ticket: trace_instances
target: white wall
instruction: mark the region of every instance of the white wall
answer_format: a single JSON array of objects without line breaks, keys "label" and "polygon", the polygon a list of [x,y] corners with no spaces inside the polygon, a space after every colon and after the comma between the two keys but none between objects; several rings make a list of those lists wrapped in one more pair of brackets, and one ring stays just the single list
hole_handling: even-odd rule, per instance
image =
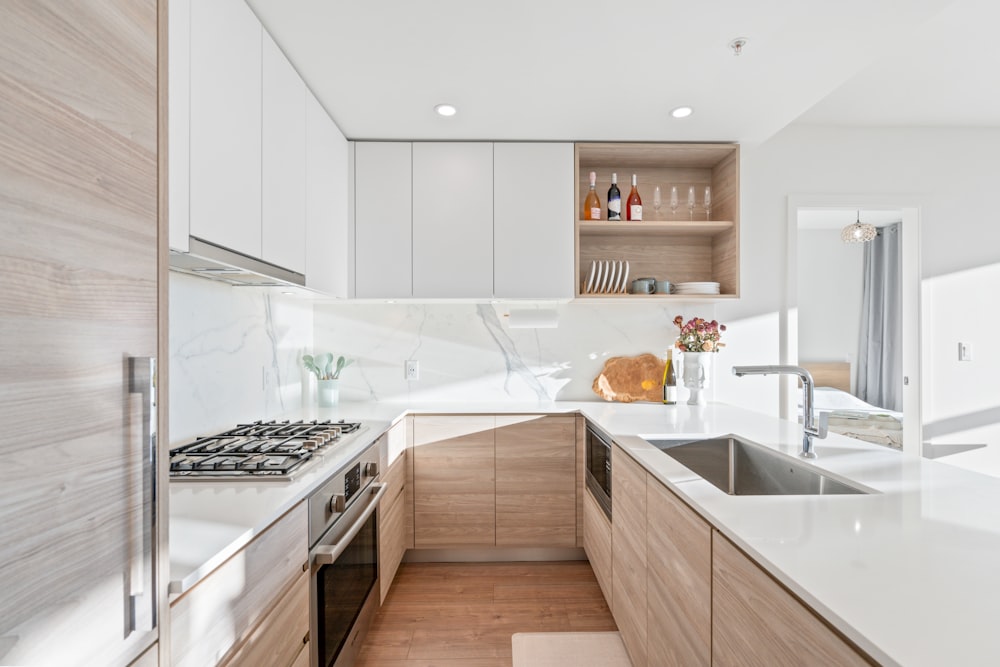
[{"label": "white wall", "polygon": [[799,359],[805,361],[849,361],[853,363],[857,356],[861,317],[863,281],[864,246],[856,243],[845,243],[840,239],[840,229],[798,229],[798,345]]},{"label": "white wall", "polygon": [[301,406],[301,378],[299,357],[312,343],[313,319],[311,302],[285,296],[270,288],[234,287],[201,278],[170,272],[169,335],[170,364],[169,403],[171,444],[180,444],[200,435],[209,435],[243,422],[273,418]]},{"label": "white wall", "polygon": [[[995,161],[1000,147],[1000,129],[856,128],[817,126],[791,126],[760,146],[743,148],[741,254],[743,299],[734,303],[719,303],[718,319],[738,321],[749,318],[769,318],[782,309],[785,292],[785,255],[787,248],[787,196],[795,194],[889,194],[910,196],[921,212],[921,254],[923,285],[921,337],[924,354],[923,381],[923,422],[928,426],[942,421],[948,426],[927,429],[936,441],[969,439],[960,429],[974,425],[979,442],[988,442],[993,455],[979,451],[973,467],[983,468],[986,457],[1000,461],[1000,393],[995,388],[995,378],[1000,376],[1000,362],[985,350],[989,333],[996,331],[991,301],[1000,288],[1000,275],[990,268],[1000,265],[1000,232],[994,194],[998,172]],[[956,375],[949,372],[961,337],[975,338],[983,352]],[[763,363],[777,362],[776,329],[758,338]],[[733,383],[720,381],[716,396],[737,404],[747,400]],[[942,459],[961,465],[962,454]]]}]

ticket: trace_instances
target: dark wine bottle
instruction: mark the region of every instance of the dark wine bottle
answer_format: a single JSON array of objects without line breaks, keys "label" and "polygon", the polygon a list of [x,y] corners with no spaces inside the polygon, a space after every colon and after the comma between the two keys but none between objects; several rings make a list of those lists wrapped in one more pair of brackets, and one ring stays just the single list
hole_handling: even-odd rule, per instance
[{"label": "dark wine bottle", "polygon": [[617,174],[613,172],[611,180],[611,185],[608,192],[608,221],[621,221],[621,194],[617,184]]}]

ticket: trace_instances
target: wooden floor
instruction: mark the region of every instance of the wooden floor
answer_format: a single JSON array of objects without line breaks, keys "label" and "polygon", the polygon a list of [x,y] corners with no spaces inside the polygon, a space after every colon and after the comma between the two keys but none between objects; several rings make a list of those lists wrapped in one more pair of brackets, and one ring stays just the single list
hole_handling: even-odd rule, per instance
[{"label": "wooden floor", "polygon": [[511,636],[518,632],[585,631],[615,631],[616,626],[589,564],[585,561],[533,563],[404,563],[400,568],[389,594],[375,619],[361,651],[357,667],[511,667]]}]

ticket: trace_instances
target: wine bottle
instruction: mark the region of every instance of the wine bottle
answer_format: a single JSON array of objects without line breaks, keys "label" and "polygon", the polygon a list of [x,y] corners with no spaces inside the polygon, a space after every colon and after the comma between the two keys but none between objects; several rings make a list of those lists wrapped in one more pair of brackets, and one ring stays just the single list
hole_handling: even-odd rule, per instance
[{"label": "wine bottle", "polygon": [[672,348],[667,350],[667,359],[664,372],[663,385],[663,403],[667,405],[673,405],[677,403],[677,390],[676,375],[672,360]]},{"label": "wine bottle", "polygon": [[619,188],[617,186],[617,173],[612,173],[611,186],[608,192],[608,221],[621,221],[621,197]]},{"label": "wine bottle", "polygon": [[632,174],[632,185],[630,193],[627,200],[626,217],[628,221],[642,221],[642,202],[637,189],[637,183],[636,174]]},{"label": "wine bottle", "polygon": [[602,208],[596,190],[596,173],[592,171],[589,177],[590,179],[589,190],[585,200],[583,215],[583,220],[600,220]]}]

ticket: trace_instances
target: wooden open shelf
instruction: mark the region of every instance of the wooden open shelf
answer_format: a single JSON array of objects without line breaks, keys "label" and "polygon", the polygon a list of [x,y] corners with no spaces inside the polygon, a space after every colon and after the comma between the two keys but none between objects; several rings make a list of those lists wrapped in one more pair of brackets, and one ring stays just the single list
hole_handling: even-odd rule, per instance
[{"label": "wooden open shelf", "polygon": [[[577,209],[579,215],[589,187],[589,171],[597,172],[597,189],[605,213],[611,173],[617,173],[623,201],[627,198],[632,174],[636,174],[645,220],[640,222],[576,220],[576,296],[583,299],[677,301],[730,299],[739,297],[739,146],[735,144],[615,143],[580,143],[576,145]],[[663,295],[585,294],[580,291],[594,260],[627,260],[630,265],[629,279],[650,277],[675,283],[712,281],[720,283],[721,295]],[[712,188],[712,220],[697,219],[706,214],[701,202],[705,186]],[[688,188],[693,186],[698,197],[693,220],[687,219],[686,199]],[[677,186],[681,205],[674,220],[669,209],[669,194],[671,186]],[[660,186],[664,205],[658,213],[652,207],[655,186]]]}]

